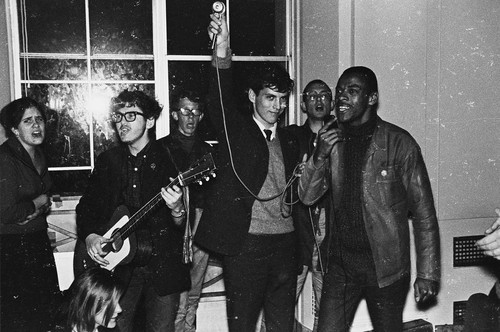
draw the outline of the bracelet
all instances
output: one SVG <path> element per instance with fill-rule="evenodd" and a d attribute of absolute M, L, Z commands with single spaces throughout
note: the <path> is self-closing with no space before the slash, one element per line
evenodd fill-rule
<path fill-rule="evenodd" d="M 180 218 L 184 216 L 186 213 L 186 212 L 184 209 L 178 212 L 180 214 L 175 213 L 174 215 L 174 210 L 171 211 L 171 213 L 172 217 L 176 218 Z"/>

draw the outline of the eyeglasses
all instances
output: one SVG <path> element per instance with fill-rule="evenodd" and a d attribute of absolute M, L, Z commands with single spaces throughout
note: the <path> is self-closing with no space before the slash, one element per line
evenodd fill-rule
<path fill-rule="evenodd" d="M 180 108 L 179 111 L 182 115 L 187 116 L 193 115 L 194 116 L 200 116 L 202 113 L 202 111 L 198 109 L 194 109 Z"/>
<path fill-rule="evenodd" d="M 111 114 L 111 118 L 112 122 L 117 123 L 121 122 L 124 117 L 127 122 L 132 122 L 136 120 L 136 116 L 139 115 L 140 115 L 144 117 L 146 116 L 142 113 L 141 113 L 134 111 L 130 111 L 132 112 L 127 112 L 123 114 L 118 112 L 114 112 Z"/>
<path fill-rule="evenodd" d="M 306 93 L 306 96 L 307 100 L 311 101 L 315 101 L 318 99 L 322 100 L 320 101 L 325 101 L 332 98 L 332 94 L 327 92 L 323 93 Z"/>

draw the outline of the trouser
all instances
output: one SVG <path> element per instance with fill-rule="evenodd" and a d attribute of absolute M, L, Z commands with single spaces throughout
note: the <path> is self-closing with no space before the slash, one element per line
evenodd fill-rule
<path fill-rule="evenodd" d="M 323 276 L 321 271 L 318 271 L 314 268 L 310 268 L 307 266 L 303 266 L 302 273 L 298 276 L 297 281 L 297 288 L 296 297 L 297 301 L 302 292 L 307 276 L 308 272 L 311 271 L 312 281 L 312 286 L 314 294 L 315 300 L 314 302 L 315 308 L 314 330 L 316 329 L 320 303 L 323 284 Z M 316 266 L 317 261 L 319 256 L 313 254 L 313 261 L 312 259 L 313 266 Z"/>
<path fill-rule="evenodd" d="M 324 237 L 324 222 L 321 235 L 322 236 L 316 236 L 316 242 L 313 247 L 313 252 L 311 262 L 311 268 L 306 265 L 303 266 L 302 273 L 298 276 L 297 281 L 297 288 L 296 297 L 297 301 L 301 293 L 307 277 L 309 271 L 311 271 L 312 277 L 312 283 L 315 299 L 316 309 L 318 312 L 320 302 L 323 283 L 323 273 L 324 267 L 322 262 L 320 262 L 321 258 L 319 248 Z"/>
<path fill-rule="evenodd" d="M 294 323 L 294 312 L 296 291 L 297 269 L 295 249 L 295 233 L 273 235 L 255 235 L 249 234 L 241 250 L 237 255 L 223 257 L 224 280 L 227 300 L 227 311 L 229 331 L 234 332 L 254 332 L 260 311 L 263 307 L 268 332 L 282 331 L 286 332 L 292 331 Z"/>
<path fill-rule="evenodd" d="M 318 332 L 336 331 L 344 331 L 348 332 L 353 320 L 358 305 L 362 298 L 366 299 L 368 309 L 372 322 L 373 327 L 376 332 L 388 331 L 401 332 L 403 328 L 402 315 L 407 294 L 409 289 L 410 277 L 406 276 L 388 286 L 381 288 L 377 285 L 360 283 L 359 281 L 347 280 L 345 276 L 342 272 L 342 268 L 335 264 L 331 264 L 326 275 L 325 274 L 319 315 Z"/>
<path fill-rule="evenodd" d="M 5 235 L 0 235 L 0 278 L 1 282 L 0 293 L 0 331 L 47 331 L 53 328 L 55 317 L 55 311 L 61 303 L 56 267 L 51 245 L 46 230 L 42 230 L 33 233 Z"/>
<path fill-rule="evenodd" d="M 154 332 L 175 332 L 175 319 L 179 304 L 180 293 L 176 293 L 163 296 L 158 295 L 153 285 L 148 277 L 149 272 L 144 268 L 135 268 L 127 288 L 124 294 L 120 300 L 120 304 L 123 310 L 118 319 L 117 323 L 119 332 L 131 332 L 137 324 L 135 320 L 139 304 L 143 305 L 144 319 L 144 326 L 139 327 L 139 331 Z"/>
<path fill-rule="evenodd" d="M 476 293 L 469 297 L 465 314 L 463 332 L 496 332 L 500 331 L 500 302 L 497 298 L 480 293 Z"/>
<path fill-rule="evenodd" d="M 181 293 L 180 298 L 179 308 L 175 322 L 175 332 L 191 332 L 196 331 L 196 314 L 202 290 L 203 283 L 208 264 L 209 254 L 194 244 L 193 245 L 193 260 L 190 272 L 191 278 L 191 289 Z"/>

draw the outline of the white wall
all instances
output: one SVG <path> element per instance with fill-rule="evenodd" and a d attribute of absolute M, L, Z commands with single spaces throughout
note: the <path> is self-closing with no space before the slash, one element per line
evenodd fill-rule
<path fill-rule="evenodd" d="M 302 2 L 301 12 L 302 47 L 302 88 L 310 79 L 323 78 L 333 87 L 340 73 L 349 66 L 362 65 L 372 68 L 378 76 L 380 92 L 379 116 L 408 130 L 417 140 L 421 146 L 431 179 L 441 228 L 442 247 L 443 283 L 438 305 L 424 312 L 419 311 L 412 302 L 412 290 L 405 311 L 405 319 L 421 316 L 426 317 L 435 325 L 452 323 L 453 302 L 466 300 L 474 292 L 489 292 L 493 278 L 481 268 L 452 268 L 452 245 L 454 236 L 479 235 L 495 218 L 494 208 L 500 205 L 500 132 L 500 95 L 498 85 L 500 78 L 500 2 L 495 0 L 341 0 L 337 2 L 319 0 L 314 2 Z M 353 330 L 366 330 L 369 326 L 366 310 L 362 305 L 356 317 Z"/>
<path fill-rule="evenodd" d="M 464 301 L 474 292 L 488 292 L 492 285 L 493 277 L 480 268 L 452 268 L 452 245 L 454 236 L 479 235 L 495 218 L 494 208 L 500 204 L 500 114 L 498 107 L 500 100 L 498 85 L 500 78 L 500 2 L 496 0 L 477 1 L 471 0 L 362 0 L 358 1 L 341 1 L 339 12 L 339 72 L 352 65 L 363 65 L 373 69 L 379 78 L 380 102 L 379 116 L 408 130 L 421 145 L 431 179 L 441 228 L 442 248 L 443 283 L 438 305 L 424 312 L 433 324 L 452 324 L 453 301 Z M 408 301 L 405 316 L 417 309 Z"/>

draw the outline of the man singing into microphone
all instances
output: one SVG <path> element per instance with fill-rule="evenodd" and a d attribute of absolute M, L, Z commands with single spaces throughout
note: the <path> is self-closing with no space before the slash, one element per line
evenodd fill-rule
<path fill-rule="evenodd" d="M 264 309 L 267 331 L 293 331 L 296 280 L 299 268 L 296 256 L 297 243 L 294 220 L 290 214 L 290 206 L 282 203 L 291 201 L 287 184 L 299 159 L 299 145 L 295 137 L 277 126 L 278 118 L 286 110 L 293 83 L 286 71 L 278 65 L 268 64 L 261 69 L 255 71 L 248 86 L 248 96 L 252 114 L 241 110 L 244 105 L 238 105 L 233 90 L 229 36 L 225 15 L 213 13 L 208 29 L 210 37 L 216 36 L 213 60 L 211 75 L 208 109 L 211 120 L 219 135 L 220 145 L 217 158 L 218 171 L 217 184 L 210 195 L 195 237 L 198 244 L 222 255 L 229 330 L 233 332 L 254 331 L 260 311 Z"/>
<path fill-rule="evenodd" d="M 332 128 L 333 120 L 328 122 L 318 133 L 318 142 L 313 155 L 307 163 L 299 183 L 299 195 L 304 204 L 312 205 L 330 189 L 330 201 L 333 211 L 328 227 L 329 231 L 323 243 L 327 271 L 325 275 L 319 313 L 318 331 L 349 331 L 360 299 L 365 298 L 375 331 L 403 331 L 402 314 L 410 282 L 410 231 L 408 219 L 412 220 L 416 252 L 416 279 L 414 283 L 414 293 L 416 302 L 424 302 L 434 299 L 438 293 L 440 280 L 440 246 L 439 229 L 430 182 L 420 148 L 415 140 L 409 133 L 395 125 L 382 120 L 377 114 L 379 92 L 376 74 L 369 68 L 359 66 L 346 69 L 339 79 L 335 91 L 335 116 L 340 128 Z"/>

